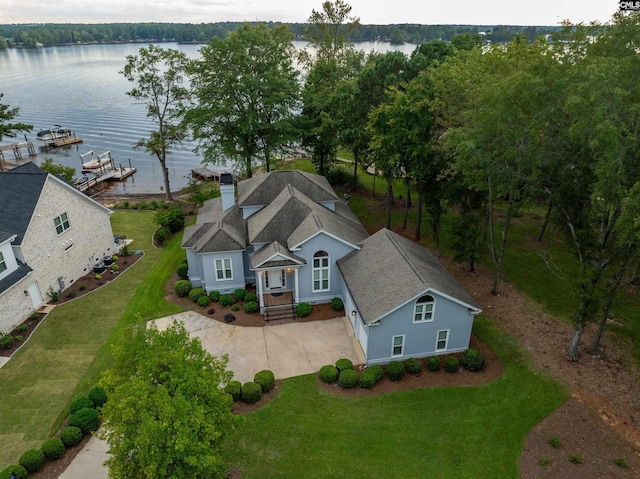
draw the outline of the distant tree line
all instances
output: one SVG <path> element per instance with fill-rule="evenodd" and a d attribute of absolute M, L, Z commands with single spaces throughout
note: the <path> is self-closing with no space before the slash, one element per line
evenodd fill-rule
<path fill-rule="evenodd" d="M 15 47 L 34 47 L 39 44 L 43 46 L 94 43 L 167 41 L 205 43 L 215 38 L 226 38 L 229 32 L 237 29 L 244 23 L 240 22 L 218 22 L 195 24 L 156 23 L 72 24 L 22 24 L 0 25 L 0 49 Z M 396 44 L 409 43 L 417 44 L 432 40 L 450 41 L 454 36 L 467 33 L 474 35 L 481 34 L 487 43 L 506 43 L 517 36 L 523 36 L 530 42 L 541 36 L 557 31 L 560 27 L 544 26 L 499 26 L 440 25 L 397 24 L 395 25 L 364 25 L 349 34 L 347 40 L 352 42 L 371 41 L 384 41 Z M 302 40 L 309 23 L 295 23 L 288 26 L 295 39 Z M 272 29 L 281 24 L 277 22 L 266 22 L 265 25 Z"/>

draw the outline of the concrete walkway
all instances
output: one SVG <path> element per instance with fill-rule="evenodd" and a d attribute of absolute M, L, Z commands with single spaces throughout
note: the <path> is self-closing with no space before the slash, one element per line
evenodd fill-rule
<path fill-rule="evenodd" d="M 348 319 L 344 317 L 328 320 L 259 327 L 243 327 L 226 324 L 191 311 L 154 320 L 160 330 L 167 328 L 174 320 L 182 322 L 191 336 L 200 338 L 203 348 L 215 356 L 229 355 L 228 369 L 234 372 L 234 378 L 242 382 L 252 381 L 256 372 L 266 369 L 272 370 L 277 380 L 317 372 L 323 365 L 335 363 L 338 358 L 350 358 L 354 364 L 361 364 L 366 361 L 359 343 L 355 340 L 352 327 Z M 58 479 L 108 479 L 108 469 L 102 465 L 107 458 L 107 444 L 93 436 L 82 450 Z"/>

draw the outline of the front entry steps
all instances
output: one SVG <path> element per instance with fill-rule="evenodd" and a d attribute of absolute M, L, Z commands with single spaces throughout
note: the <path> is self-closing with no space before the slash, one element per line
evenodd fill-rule
<path fill-rule="evenodd" d="M 284 320 L 291 320 L 296 321 L 297 316 L 296 311 L 294 304 L 272 307 L 265 309 L 264 313 L 264 317 L 265 321 Z"/>

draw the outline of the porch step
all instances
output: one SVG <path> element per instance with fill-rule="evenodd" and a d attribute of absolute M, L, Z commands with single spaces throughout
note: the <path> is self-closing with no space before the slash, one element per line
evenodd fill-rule
<path fill-rule="evenodd" d="M 297 315 L 294 306 L 288 305 L 290 306 L 276 308 L 272 308 L 265 310 L 264 317 L 266 321 L 279 320 L 291 320 L 296 321 Z"/>

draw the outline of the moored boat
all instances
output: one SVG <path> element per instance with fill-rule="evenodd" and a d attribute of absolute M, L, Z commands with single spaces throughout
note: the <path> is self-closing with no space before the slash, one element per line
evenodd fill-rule
<path fill-rule="evenodd" d="M 107 169 L 112 169 L 113 167 L 112 159 L 109 151 L 95 155 L 93 151 L 91 151 L 81 156 L 82 166 L 82 173 L 97 173 Z M 84 163 L 84 157 L 90 155 L 91 155 L 91 159 Z"/>
<path fill-rule="evenodd" d="M 38 140 L 45 141 L 53 141 L 68 137 L 72 135 L 72 131 L 59 125 L 54 125 L 51 129 L 40 130 L 36 135 Z"/>

